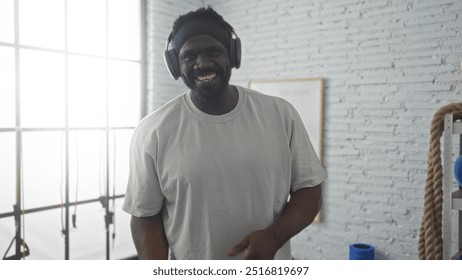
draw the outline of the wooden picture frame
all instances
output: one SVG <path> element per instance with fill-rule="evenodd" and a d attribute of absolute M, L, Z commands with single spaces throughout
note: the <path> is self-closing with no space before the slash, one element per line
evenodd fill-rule
<path fill-rule="evenodd" d="M 323 162 L 323 139 L 324 99 L 324 80 L 319 76 L 314 78 L 281 79 L 279 80 L 251 80 L 247 83 L 249 88 L 260 92 L 264 94 L 276 96 L 280 97 L 290 102 L 298 112 L 304 124 L 316 153 L 321 162 Z M 321 216 L 319 212 L 314 222 L 321 223 Z"/>

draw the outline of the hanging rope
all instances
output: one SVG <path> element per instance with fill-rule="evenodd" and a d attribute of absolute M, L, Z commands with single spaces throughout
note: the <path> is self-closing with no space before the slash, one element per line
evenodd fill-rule
<path fill-rule="evenodd" d="M 440 139 L 444 130 L 444 118 L 446 113 L 453 113 L 453 120 L 462 119 L 462 103 L 454 103 L 442 107 L 434 114 L 431 125 L 430 143 L 428 157 L 428 165 L 424 198 L 424 213 L 421 225 L 419 239 L 419 258 L 425 260 L 433 260 L 442 259 L 442 203 L 443 205 L 442 174 Z"/>

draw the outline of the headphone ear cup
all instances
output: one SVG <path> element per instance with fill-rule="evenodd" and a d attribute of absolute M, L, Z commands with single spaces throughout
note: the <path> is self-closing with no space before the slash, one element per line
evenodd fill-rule
<path fill-rule="evenodd" d="M 229 56 L 231 67 L 232 68 L 234 68 L 236 63 L 234 62 L 236 62 L 235 43 L 235 39 L 233 38 L 230 39 L 229 52 Z"/>
<path fill-rule="evenodd" d="M 171 76 L 173 78 L 176 80 L 181 76 L 179 68 L 179 64 L 178 57 L 176 53 L 175 49 L 168 49 L 170 50 L 165 50 L 163 54 L 164 56 L 164 61 Z"/>
<path fill-rule="evenodd" d="M 237 70 L 240 67 L 241 63 L 241 41 L 239 37 L 237 37 L 233 40 L 234 42 L 234 66 Z"/>
<path fill-rule="evenodd" d="M 170 53 L 172 64 L 175 71 L 175 74 L 177 80 L 181 75 L 181 72 L 180 67 L 178 55 L 175 49 L 171 49 L 169 53 Z"/>

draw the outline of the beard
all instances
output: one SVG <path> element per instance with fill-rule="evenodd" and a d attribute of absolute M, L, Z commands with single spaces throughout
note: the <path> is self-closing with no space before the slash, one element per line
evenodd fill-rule
<path fill-rule="evenodd" d="M 196 92 L 201 96 L 208 99 L 213 98 L 220 95 L 226 88 L 229 84 L 231 76 L 231 68 L 229 64 L 224 68 L 218 67 L 216 65 L 207 69 L 197 70 L 193 70 L 187 73 L 182 73 L 181 77 L 186 86 L 192 90 Z M 203 84 L 197 81 L 196 77 L 209 74 L 211 73 L 216 73 L 215 82 L 208 84 Z"/>

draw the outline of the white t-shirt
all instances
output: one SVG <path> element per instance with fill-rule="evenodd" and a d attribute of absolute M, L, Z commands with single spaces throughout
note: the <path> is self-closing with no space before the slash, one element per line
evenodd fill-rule
<path fill-rule="evenodd" d="M 251 232 L 269 226 L 280 215 L 286 204 L 290 192 L 305 187 L 317 186 L 328 176 L 317 157 L 299 115 L 291 104 L 280 98 L 264 95 L 253 90 L 237 87 L 239 95 L 238 104 L 231 112 L 221 115 L 209 115 L 199 110 L 192 102 L 189 92 L 174 99 L 142 120 L 135 130 L 131 143 L 130 174 L 123 209 L 130 214 L 137 217 L 153 216 L 163 210 L 164 228 L 171 252 L 170 258 L 183 259 L 242 259 L 243 255 L 232 258 L 226 254 L 229 250 Z M 290 245 L 288 241 L 276 254 L 276 259 L 291 259 Z"/>

